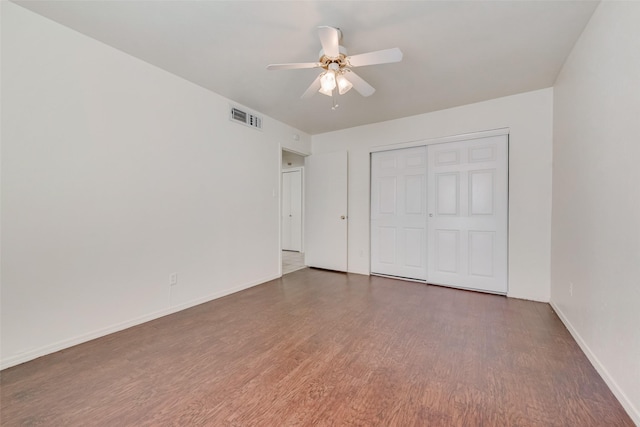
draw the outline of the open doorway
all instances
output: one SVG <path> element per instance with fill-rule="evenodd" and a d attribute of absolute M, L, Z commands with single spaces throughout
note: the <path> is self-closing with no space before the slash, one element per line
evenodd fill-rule
<path fill-rule="evenodd" d="M 282 275 L 287 274 L 305 267 L 304 258 L 304 170 L 304 157 L 292 152 L 282 150 L 282 190 L 281 225 Z"/>

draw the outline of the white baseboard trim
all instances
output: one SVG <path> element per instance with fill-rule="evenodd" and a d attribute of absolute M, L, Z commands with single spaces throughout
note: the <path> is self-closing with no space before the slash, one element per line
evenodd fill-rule
<path fill-rule="evenodd" d="M 223 290 L 188 302 L 173 306 L 104 328 L 38 348 L 10 357 L 0 361 L 0 370 L 15 366 L 46 355 L 114 333 L 135 326 L 211 301 L 267 282 L 282 277 L 279 275 L 275 275 Z"/>
<path fill-rule="evenodd" d="M 507 291 L 506 297 L 510 298 L 519 299 L 523 300 L 536 302 L 549 303 L 549 297 L 545 296 L 546 297 L 537 296 L 525 295 L 514 293 Z"/>
<path fill-rule="evenodd" d="M 561 320 L 587 357 L 596 370 L 600 375 L 636 425 L 640 427 L 640 411 L 631 401 L 610 374 L 604 365 L 603 365 L 568 319 L 564 313 L 551 300 L 550 305 Z"/>

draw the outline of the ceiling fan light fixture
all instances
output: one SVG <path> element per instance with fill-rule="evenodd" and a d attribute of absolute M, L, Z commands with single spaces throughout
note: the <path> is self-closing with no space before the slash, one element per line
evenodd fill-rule
<path fill-rule="evenodd" d="M 341 74 L 336 77 L 336 80 L 339 94 L 342 95 L 348 92 L 353 86 L 353 84 L 342 75 Z"/>
<path fill-rule="evenodd" d="M 319 94 L 320 93 L 327 96 L 332 96 L 333 94 L 333 90 L 328 90 L 324 88 L 321 87 L 319 90 Z"/>
<path fill-rule="evenodd" d="M 336 86 L 336 76 L 334 70 L 327 70 L 322 76 L 320 80 L 321 85 L 320 92 L 326 95 L 331 96 L 332 91 Z"/>

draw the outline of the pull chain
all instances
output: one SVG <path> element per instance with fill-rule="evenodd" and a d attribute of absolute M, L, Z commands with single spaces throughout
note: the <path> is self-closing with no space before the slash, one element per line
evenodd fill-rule
<path fill-rule="evenodd" d="M 332 110 L 336 110 L 339 106 L 339 104 L 337 102 L 335 94 L 335 91 L 337 91 L 337 89 L 334 89 L 332 92 L 332 101 L 333 103 Z"/>

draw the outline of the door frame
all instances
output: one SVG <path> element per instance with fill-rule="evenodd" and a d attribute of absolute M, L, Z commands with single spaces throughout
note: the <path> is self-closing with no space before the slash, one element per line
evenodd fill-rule
<path fill-rule="evenodd" d="M 372 184 L 371 165 L 372 153 L 408 148 L 412 148 L 421 146 L 425 146 L 484 138 L 494 136 L 507 135 L 507 211 L 506 215 L 507 241 L 507 290 L 509 282 L 509 271 L 510 253 L 509 249 L 510 223 L 510 203 L 511 203 L 509 182 L 510 166 L 510 162 L 509 153 L 510 149 L 509 140 L 510 128 L 499 128 L 490 130 L 473 132 L 449 136 L 432 138 L 374 146 L 369 149 L 369 226 L 368 241 L 369 249 L 369 275 L 388 277 L 392 277 L 397 279 L 424 283 L 428 283 L 428 281 L 389 276 L 372 272 L 371 268 L 372 264 L 371 259 L 371 194 Z M 442 287 L 448 285 L 438 285 Z"/>
<path fill-rule="evenodd" d="M 283 197 L 282 192 L 282 174 L 283 170 L 293 168 L 283 168 L 282 156 L 284 151 L 298 155 L 305 158 L 309 155 L 298 151 L 292 150 L 278 142 L 277 159 L 277 180 L 278 186 L 273 188 L 272 196 L 277 199 L 278 214 L 277 215 L 277 228 L 278 232 L 277 257 L 278 262 L 277 266 L 278 270 L 278 277 L 282 277 L 282 265 L 283 261 L 282 254 L 282 201 Z M 304 186 L 304 169 L 301 174 L 303 187 L 302 191 L 303 203 L 302 209 L 303 211 L 303 216 L 302 220 L 304 225 L 304 199 L 305 195 Z M 304 227 L 302 233 L 302 243 L 304 249 Z"/>
<path fill-rule="evenodd" d="M 460 141 L 483 138 L 487 137 L 505 135 L 509 135 L 510 131 L 510 128 L 498 128 L 491 130 L 481 131 L 442 137 L 431 138 L 404 142 L 394 143 L 375 146 L 369 149 L 369 153 L 405 148 L 410 148 L 420 146 L 424 146 L 443 143 Z"/>

